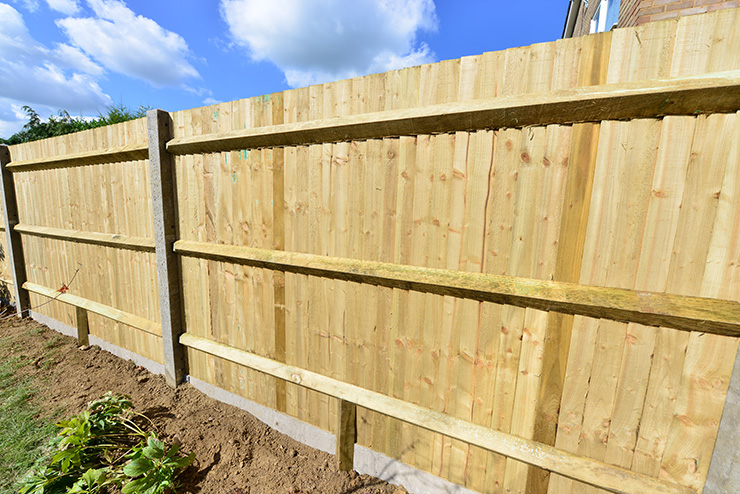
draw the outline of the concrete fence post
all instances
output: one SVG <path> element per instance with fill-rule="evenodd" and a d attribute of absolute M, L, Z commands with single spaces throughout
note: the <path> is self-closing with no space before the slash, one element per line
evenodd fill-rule
<path fill-rule="evenodd" d="M 705 486 L 703 490 L 703 494 L 732 494 L 737 492 L 740 487 L 740 442 L 740 349 L 737 354 L 736 359 L 731 377 L 721 420 Z"/>
<path fill-rule="evenodd" d="M 18 317 L 22 317 L 23 313 L 30 309 L 30 300 L 28 291 L 23 288 L 23 284 L 27 281 L 21 236 L 14 228 L 19 222 L 17 203 L 13 176 L 11 171 L 6 168 L 10 160 L 10 153 L 7 145 L 0 145 L 0 172 L 2 183 L 1 191 L 7 242 L 7 250 L 4 254 L 8 258 L 13 280 L 13 291 Z"/>
<path fill-rule="evenodd" d="M 178 340 L 182 331 L 181 288 L 178 259 L 173 249 L 173 243 L 177 240 L 176 185 L 174 171 L 174 158 L 166 151 L 166 142 L 172 138 L 173 133 L 171 117 L 164 110 L 155 109 L 147 111 L 150 174 L 156 259 L 157 264 L 159 301 L 160 307 L 165 379 L 170 386 L 174 387 L 185 379 L 184 349 Z"/>

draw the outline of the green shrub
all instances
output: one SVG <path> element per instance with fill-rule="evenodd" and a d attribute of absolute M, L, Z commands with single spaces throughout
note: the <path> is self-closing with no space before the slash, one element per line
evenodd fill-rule
<path fill-rule="evenodd" d="M 84 494 L 106 493 L 108 487 L 119 487 L 124 494 L 161 494 L 175 491 L 177 486 L 175 479 L 178 471 L 192 463 L 194 455 L 182 456 L 179 451 L 179 445 L 168 446 L 158 439 L 155 432 L 145 430 L 152 425 L 148 418 L 133 411 L 129 397 L 109 393 L 92 403 L 87 410 L 67 420 L 59 422 L 57 426 L 61 429 L 54 443 L 55 451 L 48 465 L 32 472 L 23 482 L 20 494 L 61 494 L 65 493 Z"/>

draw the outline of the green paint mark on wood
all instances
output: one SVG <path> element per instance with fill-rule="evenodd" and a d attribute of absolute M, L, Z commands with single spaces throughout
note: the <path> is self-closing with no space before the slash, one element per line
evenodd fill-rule
<path fill-rule="evenodd" d="M 237 175 L 238 174 L 234 173 L 232 175 L 232 180 L 235 184 L 237 180 Z"/>
<path fill-rule="evenodd" d="M 219 118 L 219 114 L 218 110 L 215 110 L 213 114 L 213 119 L 216 120 Z"/>

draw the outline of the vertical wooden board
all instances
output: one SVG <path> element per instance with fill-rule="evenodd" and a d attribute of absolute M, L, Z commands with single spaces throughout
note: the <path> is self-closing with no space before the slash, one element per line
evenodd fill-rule
<path fill-rule="evenodd" d="M 652 167 L 649 157 L 637 157 L 642 166 L 636 168 L 634 178 L 623 159 L 639 155 L 640 149 L 634 149 L 637 133 L 630 134 L 631 123 L 603 122 L 600 129 L 590 204 L 588 226 L 581 252 L 585 252 L 580 271 L 580 283 L 606 285 L 619 282 L 606 276 L 611 263 L 626 262 L 619 249 L 632 253 L 637 239 L 631 231 L 624 231 L 617 241 L 613 231 L 627 214 L 640 225 L 640 209 L 629 202 L 630 192 L 637 194 L 640 189 L 640 180 Z M 601 322 L 586 318 L 575 317 L 572 342 L 565 378 L 556 442 L 556 447 L 586 455 L 593 454 L 598 457 L 604 435 L 604 421 L 609 419 L 613 402 L 608 386 L 591 376 L 593 368 L 600 372 L 615 385 L 613 368 L 621 361 L 608 360 L 611 354 L 605 351 L 607 347 L 620 349 L 624 339 L 623 325 L 605 321 Z M 583 487 L 555 474 L 550 479 L 550 492 L 570 492 L 574 486 L 578 489 Z M 566 218 L 565 228 L 571 228 L 584 219 L 581 211 L 573 219 Z M 561 274 L 572 277 L 578 270 L 571 260 Z M 581 163 L 593 158 L 592 148 L 578 158 Z M 590 393 L 589 382 L 596 387 L 604 384 L 603 392 L 598 389 Z M 572 247 L 578 249 L 581 241 L 574 241 Z M 624 245 L 631 237 L 633 246 Z M 585 185 L 583 194 L 587 195 L 589 186 Z M 637 124 L 643 130 L 648 123 Z"/>
<path fill-rule="evenodd" d="M 562 90 L 574 88 L 578 86 L 578 76 L 581 59 L 582 46 L 584 37 L 578 37 L 559 39 L 554 42 L 554 53 L 552 63 L 552 78 L 550 90 Z"/>
<path fill-rule="evenodd" d="M 460 90 L 459 86 L 460 82 L 460 59 L 453 59 L 440 62 L 440 74 L 439 87 L 437 91 L 437 103 L 447 103 L 459 101 Z"/>
<path fill-rule="evenodd" d="M 562 216 L 557 244 L 556 265 L 553 279 L 560 281 L 578 282 L 580 278 L 580 270 L 583 254 L 598 145 L 600 125 L 596 124 L 579 124 L 572 127 L 569 152 L 565 159 L 555 159 L 551 166 L 567 167 L 562 204 Z M 549 319 L 543 361 L 543 373 L 537 412 L 539 423 L 535 425 L 534 439 L 549 444 L 554 444 L 562 397 L 571 338 L 573 316 L 551 313 Z M 534 474 L 529 476 L 534 489 L 542 489 L 542 485 L 547 483 L 547 474 Z"/>
<path fill-rule="evenodd" d="M 498 351 L 502 325 L 502 306 L 484 303 L 479 306 L 478 319 L 478 327 L 474 350 L 474 364 L 472 368 L 472 400 L 469 420 L 477 424 L 489 426 L 493 423 L 494 407 L 494 388 L 499 356 Z M 478 166 L 488 166 L 485 176 L 481 175 L 479 179 L 484 185 L 485 195 L 483 206 L 484 211 L 481 252 L 479 260 L 469 253 L 467 263 L 469 269 L 480 261 L 482 272 L 494 272 L 502 267 L 498 262 L 498 246 L 493 237 L 500 232 L 500 225 L 491 221 L 494 210 L 491 205 L 497 202 L 502 205 L 500 194 L 503 190 L 497 182 L 507 176 L 502 171 L 500 160 L 501 156 L 498 146 L 508 136 L 491 133 L 476 133 L 484 140 L 479 143 L 477 154 L 482 158 Z M 469 446 L 465 474 L 465 485 L 480 492 L 499 492 L 502 487 L 503 477 L 498 470 L 494 471 L 490 466 L 497 464 L 499 468 L 503 467 L 502 458 L 476 447 Z M 462 352 L 473 342 L 461 339 Z M 471 231 L 468 240 L 474 243 L 478 234 Z M 463 371 L 459 381 L 465 380 Z M 472 210 L 465 215 L 471 218 Z"/>
<path fill-rule="evenodd" d="M 532 277 L 535 258 L 540 188 L 542 188 L 542 174 L 545 146 L 546 128 L 542 127 L 523 129 L 514 195 L 513 226 L 508 271 L 511 276 Z M 503 324 L 514 334 L 518 335 L 518 341 L 510 341 L 509 346 L 513 354 L 507 365 L 500 367 L 501 377 L 510 401 L 502 403 L 501 413 L 507 418 L 503 426 L 505 431 L 525 437 L 530 434 L 528 424 L 531 420 L 531 414 L 536 408 L 530 397 L 531 384 L 537 384 L 535 376 L 530 374 L 530 367 L 537 364 L 531 360 L 536 358 L 536 345 L 540 343 L 535 334 L 540 333 L 530 324 L 539 322 L 530 317 L 528 322 L 526 309 L 506 306 L 504 310 Z M 507 458 L 503 486 L 505 491 L 520 492 L 526 487 L 527 472 L 526 467 Z"/>
<path fill-rule="evenodd" d="M 528 213 L 524 207 L 515 210 L 516 221 L 530 223 L 524 228 L 514 228 L 515 243 L 520 238 L 524 239 L 525 250 L 530 250 L 529 259 L 525 256 L 520 259 L 518 269 L 526 271 L 522 275 L 532 278 L 552 279 L 557 272 L 557 248 L 563 213 L 563 200 L 566 190 L 567 168 L 571 145 L 571 127 L 548 126 L 546 134 L 539 138 L 533 133 L 526 156 L 521 158 L 527 163 L 520 166 L 519 183 L 521 190 L 517 192 L 517 201 L 524 201 L 532 210 Z M 515 399 L 516 407 L 521 411 L 513 415 L 511 432 L 523 437 L 532 438 L 539 435 L 540 439 L 550 443 L 554 442 L 554 432 L 550 438 L 542 438 L 540 430 L 554 424 L 554 419 L 547 402 L 542 405 L 541 400 L 553 400 L 550 396 L 543 397 L 542 388 L 547 385 L 546 379 L 550 370 L 545 364 L 553 365 L 545 353 L 552 339 L 560 337 L 560 327 L 554 328 L 549 325 L 549 318 L 546 312 L 527 309 L 525 313 Z M 543 491 L 546 484 L 542 479 L 536 487 L 528 478 L 537 475 L 535 470 L 517 462 L 509 461 L 506 468 L 505 489 L 533 492 L 538 488 Z M 559 406 L 559 394 L 555 400 Z"/>
<path fill-rule="evenodd" d="M 348 258 L 363 259 L 365 247 L 364 217 L 367 194 L 366 185 L 369 181 L 368 158 L 369 141 L 352 141 L 350 145 L 347 166 L 348 175 L 347 198 L 347 223 L 345 251 L 341 255 Z M 347 295 L 346 302 L 346 316 L 344 348 L 344 381 L 363 386 L 364 376 L 370 371 L 362 346 L 363 332 L 366 328 L 367 317 L 360 316 L 366 308 L 369 314 L 375 314 L 375 300 L 363 300 L 363 285 L 351 282 L 346 284 Z M 357 414 L 358 428 L 358 440 L 364 443 L 365 437 L 366 410 L 360 409 Z"/>
<path fill-rule="evenodd" d="M 460 59 L 460 78 L 458 90 L 459 92 L 457 101 L 468 101 L 478 99 L 481 97 L 483 82 L 485 73 L 483 65 L 483 55 L 467 56 Z"/>
<path fill-rule="evenodd" d="M 414 188 L 416 179 L 416 137 L 399 137 L 398 164 L 399 175 L 396 195 L 397 199 L 397 217 L 392 256 L 395 263 L 408 264 L 410 258 L 413 223 Z M 390 372 L 388 387 L 388 394 L 396 398 L 403 399 L 405 392 L 407 347 L 408 341 L 408 327 L 405 323 L 410 292 L 394 288 L 392 296 L 390 335 L 389 341 L 392 349 L 389 362 Z M 390 420 L 387 427 L 385 452 L 391 457 L 400 458 L 405 447 L 403 431 L 409 427 L 396 420 Z"/>
<path fill-rule="evenodd" d="M 564 192 L 567 159 L 570 149 L 570 127 L 551 126 L 534 132 L 526 139 L 528 145 L 521 156 L 522 162 L 519 168 L 517 195 L 517 205 L 515 210 L 514 243 L 512 247 L 512 269 L 517 275 L 533 278 L 552 279 L 556 270 L 556 247 L 562 214 L 562 200 Z M 522 437 L 532 438 L 538 417 L 538 402 L 540 391 L 548 317 L 545 312 L 526 309 L 523 321 L 521 348 L 514 401 L 519 412 L 512 414 L 511 432 Z M 525 465 L 509 460 L 506 467 L 505 489 L 512 491 L 526 491 L 529 469 Z"/>
<path fill-rule="evenodd" d="M 597 323 L 594 319 L 577 316 L 573 320 L 572 339 L 563 388 L 562 398 L 555 446 L 566 451 L 577 451 L 579 442 L 583 432 L 583 422 L 590 376 L 592 371 L 596 347 Z M 551 474 L 549 480 L 548 493 L 567 493 L 573 490 L 574 481 L 559 475 Z"/>
<path fill-rule="evenodd" d="M 407 264 L 424 265 L 426 258 L 427 239 L 429 235 L 429 206 L 431 199 L 431 188 L 429 180 L 434 160 L 433 155 L 434 150 L 431 136 L 417 136 L 416 141 L 416 155 L 412 165 L 415 167 L 413 179 L 413 205 L 410 212 L 412 221 L 409 226 L 408 253 Z M 399 320 L 399 327 L 406 335 L 406 349 L 404 379 L 401 389 L 402 399 L 419 404 L 421 397 L 422 362 L 423 344 L 423 316 L 427 300 L 424 293 L 409 292 L 404 309 Z M 419 442 L 417 428 L 405 425 L 402 429 L 402 440 L 404 447 L 401 459 L 406 463 L 416 465 L 416 451 Z"/>
<path fill-rule="evenodd" d="M 316 200 L 317 211 L 314 216 L 318 222 L 316 226 L 318 231 L 316 248 L 320 249 L 318 253 L 322 255 L 330 254 L 336 233 L 333 228 L 334 222 L 334 211 L 332 207 L 332 186 L 333 144 L 322 144 L 320 160 L 314 172 L 317 176 L 313 179 L 320 183 L 320 195 Z M 320 307 L 319 315 L 322 333 L 320 356 L 322 371 L 331 376 L 336 375 L 333 370 L 338 367 L 342 356 L 332 353 L 333 339 L 332 319 L 334 280 L 318 279 L 321 296 L 319 301 Z M 338 401 L 332 397 L 327 397 L 326 400 L 328 425 L 336 424 L 338 419 L 337 413 Z"/>
<path fill-rule="evenodd" d="M 667 284 L 669 292 L 683 294 L 696 294 L 696 280 L 703 279 L 709 243 L 705 240 L 711 238 L 725 174 L 727 168 L 732 136 L 735 123 L 735 115 L 722 115 L 698 116 L 686 175 L 682 205 L 679 217 L 675 243 L 671 258 L 671 267 Z"/>
<path fill-rule="evenodd" d="M 453 234 L 459 227 L 460 235 L 457 256 L 458 268 L 465 271 L 482 272 L 483 262 L 486 218 L 485 213 L 493 164 L 493 132 L 481 131 L 471 135 L 468 147 L 465 151 L 465 165 L 456 168 L 453 178 L 460 176 L 464 181 L 462 195 L 464 199 L 462 217 L 459 225 L 450 226 L 450 244 L 454 239 Z M 451 360 L 449 380 L 450 397 L 445 412 L 471 422 L 474 417 L 474 403 L 478 392 L 476 388 L 476 367 L 479 361 L 478 346 L 482 332 L 488 332 L 488 328 L 481 327 L 481 303 L 467 300 L 455 300 L 454 305 L 453 335 L 451 339 Z M 448 441 L 450 445 L 450 457 L 445 477 L 461 484 L 470 484 L 473 478 L 481 474 L 469 469 L 470 446 L 458 441 Z M 451 258 L 448 251 L 448 262 L 457 260 Z M 453 191 L 453 199 L 460 193 Z"/>
<path fill-rule="evenodd" d="M 301 179 L 305 185 L 304 195 L 305 209 L 303 234 L 307 236 L 307 248 L 309 252 L 321 255 L 322 251 L 322 237 L 320 229 L 322 206 L 320 202 L 322 198 L 323 154 L 323 145 L 313 145 L 308 148 Z M 325 321 L 323 320 L 322 305 L 324 297 L 322 279 L 315 277 L 308 277 L 306 281 L 308 289 L 308 315 L 309 355 L 309 368 L 323 375 L 328 375 L 327 367 L 329 354 L 325 345 L 328 335 Z M 312 402 L 315 423 L 325 430 L 330 430 L 329 415 L 329 401 L 326 395 L 313 395 Z"/>
<path fill-rule="evenodd" d="M 442 268 L 446 267 L 452 193 L 451 181 L 455 152 L 455 135 L 444 134 L 431 137 L 432 158 L 427 169 L 428 185 L 431 189 L 426 213 L 422 215 L 421 241 L 425 242 L 423 266 Z M 421 343 L 420 366 L 418 376 L 421 396 L 419 404 L 428 408 L 441 409 L 446 405 L 440 401 L 436 387 L 444 385 L 439 379 L 444 313 L 445 297 L 434 295 L 426 295 L 424 309 L 418 315 L 422 324 L 421 332 Z M 433 463 L 433 451 L 435 442 L 442 441 L 441 436 L 424 431 L 418 436 L 420 443 L 416 450 L 417 465 L 426 471 L 432 471 Z M 465 138 L 463 146 L 468 144 Z"/>
<path fill-rule="evenodd" d="M 383 140 L 373 139 L 367 141 L 366 169 L 363 196 L 362 217 L 356 226 L 361 227 L 362 259 L 379 261 L 381 254 L 381 240 L 383 236 L 383 225 L 384 175 Z M 358 382 L 365 388 L 374 390 L 375 382 L 374 374 L 382 371 L 373 364 L 377 361 L 376 356 L 381 353 L 383 344 L 379 339 L 385 324 L 384 314 L 390 309 L 385 306 L 385 300 L 381 295 L 388 290 L 369 285 L 361 285 L 359 292 L 364 304 L 356 319 L 362 322 L 358 326 L 361 332 L 356 343 L 359 347 L 360 359 L 367 362 L 367 367 L 363 366 L 364 371 Z M 361 425 L 358 432 L 359 440 L 373 450 L 378 448 L 374 445 L 375 429 L 383 418 L 366 409 L 361 409 L 358 417 Z M 379 82 L 371 77 L 368 81 L 371 96 L 376 93 Z M 377 100 L 373 97 L 373 102 L 377 105 Z"/>
<path fill-rule="evenodd" d="M 290 273 L 285 273 L 284 277 L 285 289 L 285 316 L 286 338 L 286 362 L 291 365 L 301 366 L 301 360 L 304 350 L 297 327 L 300 320 L 300 315 L 297 309 L 296 279 L 297 275 Z M 284 243 L 286 250 L 291 251 L 295 249 L 295 237 L 296 225 L 295 214 L 290 214 L 294 209 L 296 198 L 295 172 L 297 165 L 297 147 L 287 147 L 284 151 Z M 296 417 L 301 416 L 305 400 L 305 391 L 297 386 L 289 384 L 286 388 L 286 411 Z"/>
<path fill-rule="evenodd" d="M 676 22 L 678 23 L 674 53 L 671 66 L 671 77 L 695 75 L 705 73 L 712 48 L 712 37 L 717 25 L 717 15 L 701 15 L 699 16 L 687 16 L 679 18 Z"/>
<path fill-rule="evenodd" d="M 589 229 L 594 232 L 593 240 L 599 239 L 600 254 L 585 256 L 581 282 L 632 289 L 644 232 L 647 213 L 646 199 L 650 194 L 660 132 L 660 122 L 653 120 L 635 120 L 626 124 L 617 125 L 615 138 L 611 147 L 604 150 L 604 159 L 611 162 L 610 180 L 606 183 L 595 182 L 594 191 L 599 191 L 601 203 L 597 208 L 592 201 Z M 609 321 L 599 321 L 596 339 L 596 350 L 584 412 L 581 438 L 577 453 L 601 460 L 605 457 L 610 428 L 616 409 L 621 405 L 614 400 L 618 393 L 619 376 L 626 339 L 632 341 L 636 336 L 630 336 L 626 325 Z M 573 492 L 592 492 L 596 489 L 575 483 Z M 597 158 L 598 167 L 606 162 Z M 590 248 L 587 236 L 586 253 Z M 651 346 L 649 337 L 647 345 Z"/>
<path fill-rule="evenodd" d="M 661 466 L 660 477 L 688 486 L 698 491 L 703 487 L 707 474 L 722 411 L 738 345 L 737 339 L 721 336 L 698 333 L 691 333 L 688 344 L 680 388 L 676 401 L 670 430 L 666 442 L 666 447 Z"/>
<path fill-rule="evenodd" d="M 384 93 L 385 110 L 397 110 L 401 108 L 401 91 L 402 75 L 404 68 L 399 70 L 392 70 L 384 73 Z"/>
<path fill-rule="evenodd" d="M 460 268 L 463 228 L 466 198 L 466 177 L 469 143 L 469 133 L 459 132 L 455 134 L 455 143 L 452 173 L 448 179 L 451 183 L 450 212 L 446 245 L 445 268 L 455 270 Z M 455 372 L 455 361 L 460 333 L 455 330 L 455 298 L 445 296 L 443 300 L 440 346 L 438 356 L 437 376 L 435 380 L 436 408 L 449 413 L 454 413 L 454 401 L 452 378 Z M 449 479 L 451 464 L 452 443 L 449 438 L 437 434 L 432 447 L 432 473 Z M 464 468 L 453 469 L 460 479 L 464 477 Z M 464 461 L 457 463 L 464 466 Z M 456 483 L 463 483 L 459 479 Z"/>
<path fill-rule="evenodd" d="M 607 78 L 606 83 L 616 83 L 655 79 L 662 79 L 670 77 L 671 67 L 678 23 L 674 21 L 668 22 L 654 22 L 628 29 L 613 30 Z"/>
<path fill-rule="evenodd" d="M 740 69 L 740 63 L 737 56 L 732 56 L 740 51 L 740 10 L 736 9 L 726 9 L 718 11 L 712 15 L 717 16 L 717 23 L 715 34 L 711 39 L 712 47 L 709 57 L 707 68 L 707 72 L 719 72 Z M 716 33 L 722 33 L 722 35 L 717 35 Z"/>
<path fill-rule="evenodd" d="M 327 199 L 329 208 L 332 212 L 328 220 L 330 224 L 327 251 L 330 256 L 339 256 L 346 255 L 349 227 L 349 204 L 348 189 L 350 182 L 350 144 L 345 142 L 332 145 L 329 166 L 329 176 L 324 178 L 330 182 Z M 330 368 L 331 376 L 344 376 L 347 355 L 346 342 L 346 328 L 348 323 L 347 302 L 349 294 L 349 283 L 331 280 L 326 282 L 327 293 L 332 303 L 327 312 L 329 335 L 329 352 L 332 357 Z M 334 401 L 329 408 L 335 410 Z"/>
<path fill-rule="evenodd" d="M 583 37 L 583 41 L 581 55 L 581 59 L 578 76 L 578 86 L 588 86 L 602 84 L 606 83 L 608 70 L 610 63 L 609 53 L 610 53 L 613 31 L 600 33 Z"/>
<path fill-rule="evenodd" d="M 724 244 L 723 249 L 731 250 L 738 240 L 728 237 L 729 220 L 737 214 L 730 208 L 720 207 L 724 184 L 728 185 L 727 193 L 731 198 L 737 171 L 737 149 L 738 121 L 736 115 L 713 115 L 705 119 L 699 118 L 692 153 L 693 160 L 689 163 L 683 206 L 679 222 L 679 233 L 685 227 L 692 228 L 691 241 L 676 242 L 676 251 L 682 250 L 681 254 L 673 256 L 672 263 L 680 263 L 695 259 L 700 266 L 695 268 L 679 265 L 675 277 L 669 278 L 669 282 L 683 282 L 679 292 L 697 292 L 696 279 L 702 279 L 697 296 L 727 298 L 735 288 L 721 286 L 722 273 L 717 270 L 705 270 L 710 253 L 709 246 L 713 244 L 713 257 L 718 251 L 717 243 Z M 714 442 L 737 349 L 737 340 L 715 335 L 692 333 L 689 339 L 679 388 L 661 466 L 660 475 L 698 490 L 702 487 L 706 478 Z M 704 219 L 702 224 L 695 223 L 700 215 Z M 698 167 L 702 167 L 705 173 L 697 174 Z M 701 238 L 710 238 L 705 246 Z M 708 139 L 699 139 L 710 134 L 714 137 Z"/>
<path fill-rule="evenodd" d="M 375 188 L 383 196 L 379 198 L 378 213 L 373 219 L 375 227 L 379 233 L 376 239 L 378 251 L 376 258 L 382 262 L 393 262 L 398 208 L 397 196 L 398 182 L 399 139 L 384 139 L 382 142 L 379 169 L 375 176 Z M 393 289 L 377 287 L 378 301 L 376 316 L 375 342 L 376 348 L 373 358 L 375 362 L 371 386 L 373 390 L 390 395 L 389 385 L 392 371 L 390 364 L 391 353 L 394 344 L 391 335 Z M 373 418 L 372 443 L 375 450 L 384 451 L 389 418 L 375 414 Z"/>
<path fill-rule="evenodd" d="M 667 274 L 667 264 L 675 231 L 693 130 L 693 119 L 689 117 L 671 117 L 663 123 L 653 179 L 648 201 L 646 225 L 639 257 L 635 287 L 642 290 L 664 291 Z M 627 331 L 615 398 L 616 407 L 610 422 L 604 460 L 628 468 L 632 463 L 638 430 L 650 434 L 640 423 L 644 403 L 652 407 L 654 403 L 645 401 L 656 333 L 656 329 L 630 324 Z"/>
<path fill-rule="evenodd" d="M 498 132 L 493 161 L 493 182 L 489 190 L 489 198 L 486 211 L 486 256 L 484 262 L 485 271 L 494 274 L 510 274 L 510 262 L 514 223 L 514 214 L 518 173 L 518 167 L 521 160 L 522 131 L 515 129 L 507 129 Z M 500 316 L 497 356 L 492 386 L 486 391 L 493 395 L 490 427 L 498 430 L 509 431 L 514 390 L 512 378 L 517 372 L 521 329 L 521 325 L 515 323 L 511 316 L 516 314 L 515 308 L 504 306 L 499 314 L 491 314 L 496 322 Z M 506 458 L 496 455 L 490 455 L 487 461 L 488 483 L 499 488 L 503 487 Z"/>
<path fill-rule="evenodd" d="M 311 186 L 317 185 L 318 181 L 312 174 L 312 170 L 321 160 L 321 146 L 311 146 L 298 148 L 297 157 L 298 163 L 295 171 L 297 184 L 296 235 L 300 240 L 297 246 L 299 252 L 314 252 L 317 241 L 318 233 L 315 226 L 315 215 L 312 210 L 312 193 L 317 191 L 312 190 Z M 300 276 L 297 281 L 302 285 L 303 298 L 301 302 L 301 310 L 304 315 L 305 326 L 300 329 L 305 345 L 304 367 L 315 372 L 321 372 L 321 333 L 322 329 L 319 323 L 319 300 L 321 295 L 317 289 L 317 284 L 315 278 L 308 276 Z M 327 403 L 322 396 L 315 392 L 311 392 L 307 395 L 310 422 L 315 425 L 323 425 L 326 430 L 330 426 L 326 421 L 326 417 L 322 417 L 325 411 L 328 415 Z"/>
<path fill-rule="evenodd" d="M 494 98 L 503 94 L 503 85 L 505 61 L 505 51 L 498 51 L 496 52 L 488 52 L 481 55 L 482 59 L 482 69 L 481 98 Z"/>
<path fill-rule="evenodd" d="M 740 166 L 740 114 L 736 114 L 734 131 L 731 141 L 726 170 L 717 207 L 715 226 L 712 232 L 705 271 L 705 281 L 707 285 L 711 282 L 716 283 L 717 297 L 730 300 L 738 300 L 740 296 L 738 292 L 739 286 L 736 282 L 740 265 L 737 261 L 740 254 L 740 244 L 737 233 L 740 226 L 740 221 L 738 217 L 740 210 L 737 205 L 740 200 L 740 174 L 738 170 Z"/>
<path fill-rule="evenodd" d="M 441 91 L 439 82 L 441 78 L 442 69 L 440 64 L 426 64 L 419 67 L 420 70 L 418 84 L 418 103 L 412 106 L 422 106 L 438 104 L 443 97 L 439 95 Z"/>

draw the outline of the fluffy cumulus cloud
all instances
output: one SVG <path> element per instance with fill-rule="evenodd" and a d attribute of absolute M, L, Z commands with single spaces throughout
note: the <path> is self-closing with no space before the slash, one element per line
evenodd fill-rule
<path fill-rule="evenodd" d="M 235 42 L 247 48 L 253 60 L 270 60 L 285 73 L 288 84 L 294 87 L 389 70 L 432 61 L 433 55 L 425 44 L 416 42 L 416 35 L 420 30 L 436 30 L 437 22 L 433 0 L 318 0 L 311 2 L 299 0 L 220 0 L 221 13 Z"/>
<path fill-rule="evenodd" d="M 57 20 L 57 25 L 66 33 L 73 45 L 77 47 L 107 69 L 132 77 L 142 79 L 157 87 L 181 85 L 185 79 L 200 77 L 197 71 L 188 61 L 189 51 L 187 43 L 181 36 L 165 29 L 151 19 L 136 14 L 122 2 L 117 0 L 88 0 L 88 4 L 96 17 L 70 17 Z"/>
<path fill-rule="evenodd" d="M 63 107 L 71 112 L 94 112 L 112 103 L 111 98 L 103 92 L 97 81 L 97 76 L 104 70 L 78 49 L 70 45 L 62 44 L 49 48 L 38 42 L 31 36 L 21 14 L 9 4 L 0 3 L 0 84 L 0 135 L 7 136 L 18 130 L 25 121 L 21 106 L 26 105 L 32 106 L 41 113 L 49 113 Z"/>

